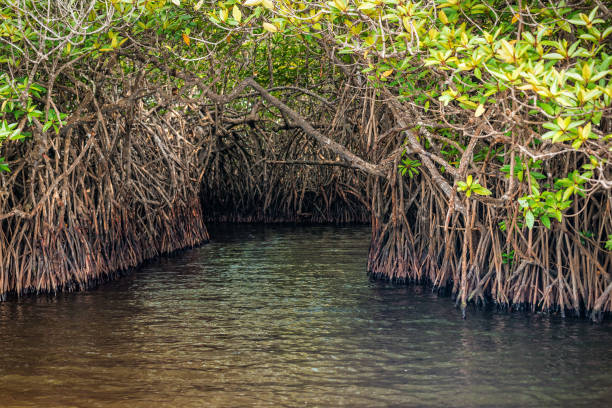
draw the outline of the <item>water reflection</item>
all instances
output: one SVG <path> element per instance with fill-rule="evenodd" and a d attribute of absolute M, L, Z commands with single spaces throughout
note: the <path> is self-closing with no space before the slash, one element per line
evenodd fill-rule
<path fill-rule="evenodd" d="M 369 282 L 364 274 L 369 234 L 367 227 L 269 227 L 243 226 L 212 229 L 213 244 L 155 262 L 128 276 L 89 292 L 21 300 L 0 304 L 0 406 L 150 407 L 253 406 L 597 406 L 612 401 L 612 380 L 606 371 L 611 362 L 612 326 L 594 326 L 586 322 L 473 311 L 463 322 L 449 300 L 438 297 L 425 290 Z"/>

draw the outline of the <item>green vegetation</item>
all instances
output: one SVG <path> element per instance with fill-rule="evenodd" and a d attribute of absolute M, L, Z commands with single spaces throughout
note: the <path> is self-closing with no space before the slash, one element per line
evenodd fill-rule
<path fill-rule="evenodd" d="M 109 192 L 125 194 L 117 180 L 142 179 L 132 198 L 115 199 L 118 209 L 134 201 L 141 203 L 142 218 L 199 194 L 214 220 L 286 220 L 303 213 L 310 221 L 350 221 L 372 216 L 373 242 L 369 262 L 369 273 L 390 279 L 423 281 L 452 289 L 463 309 L 470 300 L 537 309 L 605 312 L 612 309 L 612 12 L 603 2 L 471 1 L 338 0 L 328 1 L 248 0 L 95 0 L 42 2 L 31 0 L 8 0 L 0 8 L 0 177 L 7 194 L 0 199 L 3 245 L 18 255 L 28 246 L 8 236 L 21 230 L 22 223 L 67 200 L 59 196 L 71 163 L 86 154 L 82 170 L 101 167 L 74 195 L 74 206 L 85 200 L 82 195 L 111 165 L 117 168 L 107 176 Z M 24 259 L 0 265 L 0 293 L 12 289 L 15 265 L 25 269 Z M 46 221 L 48 225 L 70 224 L 70 217 L 65 212 Z M 147 134 L 135 148 L 130 134 Z M 179 177 L 175 168 L 182 159 L 189 163 Z M 124 164 L 135 153 L 141 164 Z M 43 163 L 47 171 L 42 179 L 36 168 Z M 145 186 L 149 179 L 158 180 L 157 189 Z M 180 191 L 180 183 L 188 184 L 189 193 Z"/>

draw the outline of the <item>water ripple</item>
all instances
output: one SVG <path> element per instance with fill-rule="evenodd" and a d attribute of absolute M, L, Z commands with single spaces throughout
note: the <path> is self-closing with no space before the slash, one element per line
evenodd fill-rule
<path fill-rule="evenodd" d="M 401 287 L 369 282 L 365 274 L 369 234 L 368 227 L 298 227 L 218 226 L 212 230 L 213 243 L 149 265 L 124 278 L 88 292 L 0 303 L 0 406 L 41 407 L 238 407 L 349 406 L 353 407 L 492 406 L 602 406 L 612 401 L 612 380 L 607 371 L 612 361 L 612 325 L 593 326 L 586 322 L 475 311 L 463 322 L 449 299 L 438 298 L 425 289 Z"/>

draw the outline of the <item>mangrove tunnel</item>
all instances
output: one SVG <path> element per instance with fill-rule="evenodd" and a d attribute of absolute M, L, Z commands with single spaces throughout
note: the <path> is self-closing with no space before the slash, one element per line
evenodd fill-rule
<path fill-rule="evenodd" d="M 208 242 L 207 223 L 369 223 L 372 229 L 367 268 L 370 278 L 426 285 L 455 298 L 465 317 L 466 304 L 493 304 L 501 308 L 587 316 L 600 321 L 612 308 L 612 155 L 611 8 L 601 1 L 573 0 L 562 2 L 476 0 L 472 1 L 334 0 L 329 2 L 289 0 L 2 0 L 0 14 L 0 298 L 85 289 L 155 257 Z"/>

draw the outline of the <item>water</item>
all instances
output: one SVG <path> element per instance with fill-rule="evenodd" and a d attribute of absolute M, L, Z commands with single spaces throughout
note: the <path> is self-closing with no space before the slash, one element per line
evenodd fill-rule
<path fill-rule="evenodd" d="M 582 321 L 471 310 L 465 322 L 448 298 L 440 298 L 425 290 L 368 282 L 365 269 L 369 232 L 367 227 L 266 227 L 241 226 L 212 229 L 213 244 L 152 263 L 126 277 L 88 292 L 17 300 L 0 304 L 0 407 L 222 407 L 259 406 L 280 407 L 487 406 L 612 406 L 612 324 L 598 326 Z"/>

